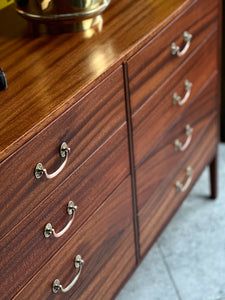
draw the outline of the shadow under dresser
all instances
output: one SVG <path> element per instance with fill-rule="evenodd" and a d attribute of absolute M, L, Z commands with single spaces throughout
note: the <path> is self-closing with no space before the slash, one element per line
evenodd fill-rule
<path fill-rule="evenodd" d="M 12 6 L 0 11 L 1 34 L 0 39 L 0 67 L 4 70 L 9 87 L 0 92 L 0 201 L 0 289 L 1 299 L 113 299 L 151 247 L 188 194 L 205 167 L 209 166 L 211 182 L 211 198 L 215 199 L 217 191 L 217 146 L 219 138 L 221 17 L 222 1 L 200 0 L 139 0 L 112 1 L 102 17 L 104 21 L 102 30 L 31 37 L 25 20 L 17 15 Z"/>

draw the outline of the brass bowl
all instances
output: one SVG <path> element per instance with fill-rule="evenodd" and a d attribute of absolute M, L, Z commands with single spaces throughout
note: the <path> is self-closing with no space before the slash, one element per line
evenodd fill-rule
<path fill-rule="evenodd" d="M 45 24 L 50 23 L 54 23 L 73 22 L 82 24 L 89 22 L 91 28 L 91 24 L 94 24 L 95 18 L 100 15 L 107 8 L 111 1 L 112 0 L 16 0 L 16 10 L 21 16 L 30 21 Z M 89 29 L 82 26 L 80 26 L 80 30 Z"/>

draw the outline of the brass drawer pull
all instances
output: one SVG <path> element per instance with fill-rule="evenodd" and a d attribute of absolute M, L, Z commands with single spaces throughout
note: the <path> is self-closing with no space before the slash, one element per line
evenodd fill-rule
<path fill-rule="evenodd" d="M 179 182 L 181 181 L 176 181 L 176 190 L 179 192 L 185 192 L 187 190 L 191 183 L 193 176 L 193 171 L 191 167 L 189 165 L 186 170 L 186 182 L 183 184 Z"/>
<path fill-rule="evenodd" d="M 184 144 L 183 144 L 178 140 L 180 139 L 176 139 L 174 142 L 174 147 L 175 151 L 185 151 L 188 147 L 191 141 L 192 137 L 193 128 L 188 124 L 187 126 L 186 124 L 185 131 L 187 138 Z"/>
<path fill-rule="evenodd" d="M 57 234 L 55 231 L 51 224 L 51 223 L 46 224 L 45 228 L 44 229 L 44 236 L 47 238 L 51 236 L 49 235 L 53 234 L 54 237 L 58 238 L 62 236 L 70 227 L 73 222 L 76 210 L 77 210 L 77 206 L 74 205 L 73 201 L 70 201 L 68 204 L 67 209 L 67 213 L 68 215 L 72 215 L 72 217 L 65 227 L 59 232 Z"/>
<path fill-rule="evenodd" d="M 190 46 L 191 42 L 192 36 L 188 31 L 184 31 L 183 35 L 184 37 L 184 42 L 186 43 L 182 51 L 180 51 L 180 47 L 178 46 L 173 42 L 171 45 L 171 54 L 173 55 L 177 55 L 179 57 L 183 56 L 188 50 Z"/>
<path fill-rule="evenodd" d="M 74 265 L 77 270 L 79 267 L 79 270 L 72 282 L 67 286 L 68 287 L 63 288 L 59 280 L 60 279 L 57 279 L 54 281 L 52 291 L 53 289 L 53 293 L 56 293 L 61 290 L 64 293 L 68 292 L 76 283 L 79 278 L 80 275 L 82 270 L 82 265 L 84 264 L 84 260 L 83 262 L 81 255 L 77 255 L 75 259 L 75 263 Z"/>
<path fill-rule="evenodd" d="M 47 179 L 51 179 L 57 176 L 64 168 L 67 162 L 68 158 L 68 156 L 70 149 L 65 142 L 63 142 L 60 147 L 60 156 L 65 159 L 61 166 L 55 172 L 51 174 L 48 174 L 47 170 L 43 167 L 42 163 L 38 163 L 35 168 L 34 173 L 34 174 L 37 179 L 41 178 L 44 173 Z"/>
<path fill-rule="evenodd" d="M 184 105 L 187 101 L 189 98 L 191 93 L 192 83 L 190 81 L 186 80 L 185 80 L 184 84 L 184 88 L 186 92 L 184 97 L 182 100 L 181 97 L 176 93 L 174 93 L 173 96 L 173 103 L 174 105 L 178 104 L 180 106 Z"/>

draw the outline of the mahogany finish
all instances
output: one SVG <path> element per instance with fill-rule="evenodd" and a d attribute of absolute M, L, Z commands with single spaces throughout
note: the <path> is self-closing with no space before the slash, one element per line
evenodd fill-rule
<path fill-rule="evenodd" d="M 1 282 L 0 293 L 2 299 L 101 299 L 108 300 L 112 299 L 133 271 L 183 201 L 205 166 L 210 165 L 212 197 L 216 197 L 217 175 L 217 157 L 219 102 L 219 80 L 220 14 L 221 0 L 125 0 L 119 1 L 113 0 L 103 15 L 103 28 L 97 27 L 85 32 L 32 37 L 26 22 L 16 14 L 12 7 L 0 11 L 0 66 L 5 72 L 8 82 L 8 88 L 0 93 L 0 169 L 1 173 L 0 190 L 0 278 Z M 54 179 L 47 180 L 43 175 L 41 179 L 34 178 L 34 168 L 40 161 L 51 174 L 64 162 L 58 154 L 59 147 L 64 140 L 71 149 L 65 169 Z M 68 231 L 58 239 L 52 236 L 46 239 L 42 234 L 45 226 L 49 221 L 58 233 L 72 218 L 66 214 L 66 206 L 71 199 L 78 207 L 73 223 Z M 69 292 L 53 294 L 52 283 L 57 277 L 65 288 L 78 273 L 73 266 L 76 254 L 81 254 L 85 262 L 79 280 Z M 172 41 L 184 48 L 183 33 L 187 29 L 193 36 L 190 47 L 184 56 L 176 57 L 171 54 Z M 183 152 L 174 152 L 174 139 L 186 140 L 185 127 L 188 123 L 194 129 L 192 139 L 188 148 Z M 183 82 L 187 79 L 193 83 L 190 97 L 185 105 L 179 106 L 172 103 L 173 94 L 177 92 L 181 97 L 185 94 Z M 185 169 L 190 165 L 194 171 L 192 182 L 186 192 L 176 192 L 175 181 L 186 182 Z"/>
<path fill-rule="evenodd" d="M 130 177 L 128 177 L 115 191 L 70 240 L 34 277 L 29 284 L 25 286 L 19 294 L 13 299 L 67 299 L 73 295 L 73 299 L 111 299 L 120 285 L 120 284 L 135 267 L 135 256 L 132 211 L 131 190 Z M 72 280 L 76 273 L 74 266 L 74 258 L 77 254 L 81 255 L 84 261 L 82 272 L 80 277 L 76 284 L 75 288 L 66 294 L 60 293 L 54 295 L 51 290 L 53 281 L 58 277 L 64 287 Z"/>
<path fill-rule="evenodd" d="M 168 174 L 176 174 L 177 171 L 185 162 L 190 153 L 194 153 L 199 146 L 199 141 L 205 133 L 205 128 L 208 127 L 212 120 L 217 115 L 216 108 L 216 104 L 217 96 L 216 89 L 218 77 L 214 76 L 213 80 L 194 100 L 194 103 L 189 107 L 185 113 L 181 115 L 178 121 L 174 125 L 172 129 L 163 136 L 155 149 L 146 160 L 136 171 L 137 195 L 137 201 L 139 212 L 149 200 L 149 195 L 151 195 L 161 188 L 161 185 L 164 180 L 167 180 Z M 193 129 L 192 138 L 189 147 L 183 152 L 179 151 L 175 151 L 174 146 L 175 139 L 178 139 L 182 142 L 186 140 L 185 127 L 188 123 Z"/>
<path fill-rule="evenodd" d="M 128 61 L 129 97 L 131 105 L 130 117 L 132 121 L 133 137 L 133 163 L 135 171 L 135 198 L 137 203 L 138 217 L 140 255 L 143 256 L 158 236 L 181 203 L 206 165 L 210 163 L 210 169 L 212 197 L 216 196 L 217 177 L 215 176 L 216 168 L 218 134 L 219 130 L 217 121 L 219 114 L 219 80 L 218 76 L 220 59 L 218 55 L 218 49 L 220 45 L 219 28 L 219 2 L 205 1 L 196 1 L 179 15 L 175 20 L 132 57 Z M 183 169 L 183 180 L 188 180 L 185 176 L 186 167 L 191 166 L 195 171 L 190 185 L 186 191 L 176 196 L 175 180 Z M 185 140 L 186 135 L 181 133 L 187 124 L 194 128 L 190 145 L 184 152 L 174 151 L 174 145 L 175 139 Z M 171 55 L 171 45 L 173 41 L 182 49 L 185 45 L 182 34 L 186 30 L 193 35 L 188 51 L 183 56 L 179 57 Z M 173 105 L 173 96 L 175 92 L 182 98 L 185 94 L 184 83 L 187 78 L 192 84 L 192 89 L 188 100 L 183 106 Z"/>
<path fill-rule="evenodd" d="M 162 135 L 171 127 L 173 123 L 180 115 L 192 102 L 192 101 L 212 74 L 218 67 L 217 51 L 216 47 L 211 47 L 216 43 L 218 36 L 214 28 L 214 30 L 202 45 L 201 43 L 195 52 L 194 50 L 192 54 L 185 62 L 172 76 L 148 101 L 146 101 L 142 108 L 135 113 L 132 118 L 133 124 L 134 151 L 135 165 L 138 166 L 154 148 Z M 173 95 L 175 92 L 182 97 L 184 96 L 185 92 L 184 87 L 184 83 L 187 78 L 192 84 L 191 93 L 187 102 L 183 106 L 173 105 Z"/>
<path fill-rule="evenodd" d="M 0 103 L 0 161 L 7 157 L 58 116 L 79 99 L 124 61 L 125 56 L 130 56 L 176 16 L 181 10 L 189 4 L 192 0 L 147 0 L 126 0 L 120 1 L 112 0 L 108 8 L 103 15 L 104 22 L 102 32 L 92 30 L 88 32 L 73 33 L 35 38 L 27 34 L 27 24 L 11 7 L 0 11 L 0 66 L 5 72 L 8 82 L 8 89 L 1 92 Z"/>
<path fill-rule="evenodd" d="M 4 238 L 0 240 L 0 246 L 2 258 L 0 261 L 0 292 L 2 296 L 13 296 L 37 271 L 54 254 L 58 251 L 72 235 L 117 187 L 129 173 L 128 144 L 126 136 L 127 132 L 126 125 L 120 130 L 91 157 L 88 161 L 83 164 L 48 197 L 38 206 L 32 211 L 10 232 Z M 75 218 L 69 230 L 61 237 L 57 239 L 52 236 L 48 238 L 44 238 L 43 232 L 46 224 L 50 222 L 57 232 L 66 226 L 71 217 L 67 215 L 66 208 L 71 199 L 78 208 L 75 214 Z M 18 219 L 20 211 L 18 203 L 18 208 L 12 211 L 10 217 Z M 29 207 L 29 202 L 24 203 Z M 21 270 L 23 275 L 21 277 Z"/>
<path fill-rule="evenodd" d="M 63 114 L 11 157 L 0 165 L 2 174 L 11 174 L 4 179 L 4 184 L 0 184 L 0 194 L 4 195 L 5 202 L 0 201 L 0 218 L 2 222 L 0 229 L 0 238 L 21 221 L 24 216 L 34 207 L 40 203 L 43 199 L 92 154 L 108 139 L 112 136 L 114 132 L 126 122 L 125 105 L 124 101 L 123 80 L 122 68 L 120 67 L 86 96 L 79 101 L 70 109 Z M 66 142 L 71 149 L 69 155 L 68 162 L 63 171 L 53 180 L 47 180 L 44 175 L 39 179 L 34 178 L 34 169 L 37 163 L 41 162 L 50 173 L 56 170 L 64 159 L 60 158 L 59 153 L 59 147 L 62 142 Z M 12 208 L 17 207 L 16 211 Z M 7 202 L 7 207 L 4 203 Z M 20 200 L 18 204 L 18 197 Z"/>
<path fill-rule="evenodd" d="M 215 154 L 218 141 L 217 137 L 218 129 L 218 122 L 215 117 L 213 121 L 209 124 L 194 151 L 189 153 L 189 157 L 175 177 L 173 172 L 168 173 L 167 181 L 162 184 L 160 189 L 156 189 L 156 193 L 152 194 L 146 204 L 138 214 L 140 230 L 140 250 L 141 256 L 144 256 L 160 233 L 168 222 L 171 217 L 182 203 L 183 200 L 187 195 L 206 165 L 210 163 Z M 189 166 L 193 167 L 194 172 L 192 181 L 187 191 L 183 193 L 181 192 L 177 192 L 175 186 L 176 180 L 185 181 L 186 168 Z"/>
<path fill-rule="evenodd" d="M 173 22 L 147 45 L 129 60 L 128 65 L 128 69 L 130 78 L 131 104 L 133 114 L 165 81 L 167 81 L 173 71 L 177 70 L 187 57 L 189 55 L 199 46 L 215 27 L 218 23 L 218 1 L 204 0 L 206 1 L 193 1 L 192 6 L 185 11 Z M 182 48 L 184 47 L 183 36 L 183 31 L 187 31 L 192 35 L 191 46 L 185 55 L 178 58 L 175 56 L 171 55 L 171 45 L 173 41 Z"/>

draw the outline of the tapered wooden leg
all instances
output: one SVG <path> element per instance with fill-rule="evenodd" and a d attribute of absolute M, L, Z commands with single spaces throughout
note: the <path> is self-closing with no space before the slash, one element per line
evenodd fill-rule
<path fill-rule="evenodd" d="M 211 199 L 216 199 L 217 197 L 218 177 L 217 179 L 218 171 L 218 155 L 216 154 L 209 166 L 210 168 L 210 175 L 211 191 Z"/>

